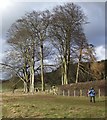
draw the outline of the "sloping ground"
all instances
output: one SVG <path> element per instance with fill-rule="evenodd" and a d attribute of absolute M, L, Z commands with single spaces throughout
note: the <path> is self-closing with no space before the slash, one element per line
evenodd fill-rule
<path fill-rule="evenodd" d="M 79 93 L 79 91 L 82 90 L 84 95 L 86 95 L 89 89 L 92 87 L 95 89 L 96 93 L 97 96 L 100 89 L 101 96 L 106 95 L 105 92 L 106 94 L 106 89 L 104 88 L 107 88 L 106 80 L 98 80 L 100 81 L 95 81 L 85 82 L 81 82 L 76 84 L 76 83 L 71 84 L 67 85 L 64 85 L 59 87 L 62 92 L 64 90 L 66 92 L 69 90 L 71 92 L 75 90 L 78 91 L 78 95 Z"/>
<path fill-rule="evenodd" d="M 3 101 L 2 112 L 3 118 L 105 118 L 105 99 L 104 97 L 98 98 L 96 98 L 96 103 L 90 103 L 88 97 L 70 97 L 53 95 L 39 94 L 30 95 L 18 94 L 5 93 L 4 95 L 3 93 Z"/>
<path fill-rule="evenodd" d="M 8 89 L 6 90 L 12 90 L 14 88 L 18 89 L 23 88 L 23 82 L 18 78 L 17 78 L 10 80 L 6 80 L 2 81 L 2 90 Z"/>

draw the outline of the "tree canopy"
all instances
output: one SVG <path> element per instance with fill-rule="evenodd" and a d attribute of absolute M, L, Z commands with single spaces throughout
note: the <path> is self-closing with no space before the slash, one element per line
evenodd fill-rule
<path fill-rule="evenodd" d="M 74 69 L 70 66 L 75 63 L 77 63 L 77 64 L 75 72 L 76 76 L 74 81 L 77 83 L 79 78 L 79 74 L 81 70 L 83 70 L 87 72 L 90 72 L 86 70 L 85 70 L 83 65 L 82 62 L 95 62 L 94 50 L 94 46 L 90 44 L 89 44 L 84 31 L 84 26 L 87 22 L 87 19 L 85 15 L 81 9 L 81 7 L 73 3 L 68 3 L 66 4 L 57 6 L 51 11 L 48 10 L 44 11 L 33 11 L 29 13 L 27 13 L 20 19 L 19 19 L 14 23 L 13 23 L 8 32 L 8 43 L 11 47 L 11 48 L 8 52 L 7 58 L 5 58 L 9 60 L 5 63 L 3 64 L 9 67 L 14 69 L 12 70 L 19 75 L 21 80 L 23 81 L 24 88 L 24 92 L 29 92 L 33 93 L 35 88 L 35 76 L 40 73 L 41 79 L 41 90 L 44 91 L 45 89 L 45 74 L 47 69 L 45 68 L 57 69 L 59 66 L 60 70 L 61 79 L 60 80 L 62 84 L 69 84 L 69 82 L 72 77 L 71 75 L 70 77 L 70 69 Z M 50 61 L 55 61 L 55 59 L 57 64 L 55 64 Z"/>

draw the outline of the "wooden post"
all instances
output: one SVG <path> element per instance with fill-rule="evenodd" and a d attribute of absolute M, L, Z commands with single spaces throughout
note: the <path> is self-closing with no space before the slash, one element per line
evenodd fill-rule
<path fill-rule="evenodd" d="M 65 93 L 63 89 L 63 96 L 65 96 Z"/>
<path fill-rule="evenodd" d="M 99 99 L 101 95 L 101 93 L 100 88 L 98 94 L 99 92 Z"/>
<path fill-rule="evenodd" d="M 80 96 L 82 96 L 82 90 L 80 88 Z"/>
<path fill-rule="evenodd" d="M 68 96 L 70 96 L 70 91 L 68 89 Z"/>
<path fill-rule="evenodd" d="M 76 91 L 74 89 L 74 98 L 76 95 Z"/>

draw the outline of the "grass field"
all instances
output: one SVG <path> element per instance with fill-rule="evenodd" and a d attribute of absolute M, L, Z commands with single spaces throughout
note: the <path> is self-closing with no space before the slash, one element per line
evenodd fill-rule
<path fill-rule="evenodd" d="M 98 98 L 96 98 L 96 103 L 90 103 L 88 97 L 69 97 L 52 95 L 38 94 L 38 93 L 34 95 L 26 95 L 18 94 L 4 93 L 3 96 L 3 101 L 2 114 L 3 118 L 24 118 L 105 118 L 105 99 L 104 97 Z"/>

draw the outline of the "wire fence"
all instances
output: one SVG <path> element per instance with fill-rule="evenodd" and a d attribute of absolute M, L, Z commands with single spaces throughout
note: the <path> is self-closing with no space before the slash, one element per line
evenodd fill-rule
<path fill-rule="evenodd" d="M 88 97 L 89 96 L 88 92 L 90 91 L 85 89 L 81 89 L 79 90 L 72 90 L 74 91 L 66 90 L 60 90 L 56 91 L 57 96 L 58 95 L 67 96 L 75 96 L 73 97 L 80 96 L 87 96 Z M 103 96 L 104 96 L 104 92 L 102 91 L 100 90 L 102 89 L 99 89 L 94 92 L 96 92 L 96 96 L 100 97 Z M 55 94 L 55 91 L 52 93 Z"/>

